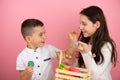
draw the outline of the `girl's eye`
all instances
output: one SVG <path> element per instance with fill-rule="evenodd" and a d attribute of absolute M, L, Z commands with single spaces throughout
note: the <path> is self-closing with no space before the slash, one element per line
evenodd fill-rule
<path fill-rule="evenodd" d="M 88 25 L 84 22 L 79 23 L 84 26 Z"/>
<path fill-rule="evenodd" d="M 88 24 L 84 23 L 82 24 L 85 26 Z"/>

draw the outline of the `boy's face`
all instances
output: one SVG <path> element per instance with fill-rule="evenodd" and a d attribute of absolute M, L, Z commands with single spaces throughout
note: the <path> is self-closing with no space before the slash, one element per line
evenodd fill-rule
<path fill-rule="evenodd" d="M 43 25 L 42 27 L 40 26 L 36 26 L 38 27 L 33 28 L 33 32 L 34 31 L 32 35 L 30 37 L 30 44 L 32 48 L 36 49 L 38 47 L 42 47 L 44 45 L 46 37 L 45 33 L 45 29 Z"/>

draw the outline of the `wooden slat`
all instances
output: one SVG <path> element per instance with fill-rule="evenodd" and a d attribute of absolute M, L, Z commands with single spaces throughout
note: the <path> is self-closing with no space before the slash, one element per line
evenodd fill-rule
<path fill-rule="evenodd" d="M 67 74 L 75 76 L 84 77 L 88 77 L 89 76 L 88 73 L 83 73 L 73 72 L 65 70 L 63 70 L 56 68 L 56 73 L 60 73 Z"/>
<path fill-rule="evenodd" d="M 65 80 L 67 79 L 70 80 L 88 80 L 88 78 L 82 78 L 71 76 L 64 75 L 56 73 L 55 76 L 58 80 L 60 79 L 62 80 L 66 79 Z"/>

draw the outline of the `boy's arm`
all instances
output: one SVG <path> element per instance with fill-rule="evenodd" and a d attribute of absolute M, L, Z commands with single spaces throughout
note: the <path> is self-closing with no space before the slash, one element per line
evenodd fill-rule
<path fill-rule="evenodd" d="M 75 50 L 74 45 L 71 44 L 67 49 L 63 51 L 63 56 L 62 63 L 63 63 L 67 65 L 72 66 L 73 65 L 72 58 L 73 55 Z"/>
<path fill-rule="evenodd" d="M 26 69 L 24 70 L 20 70 L 19 72 L 20 80 L 31 80 L 31 79 L 33 72 L 33 68 L 31 67 L 26 67 Z"/>
<path fill-rule="evenodd" d="M 65 54 L 70 55 L 72 56 L 75 50 L 75 47 L 74 43 L 71 43 L 69 47 L 65 50 Z"/>
<path fill-rule="evenodd" d="M 68 35 L 68 36 L 70 40 L 70 45 L 67 49 L 63 51 L 64 57 L 63 55 L 64 59 L 63 61 L 65 62 L 62 62 L 69 65 L 73 65 L 72 59 L 74 52 L 76 49 L 75 42 L 77 42 L 77 34 L 74 30 L 73 32 L 69 32 Z"/>
<path fill-rule="evenodd" d="M 69 32 L 68 36 L 69 36 L 70 41 L 70 45 L 67 49 L 63 51 L 63 53 L 62 57 L 63 55 L 62 59 L 62 63 L 65 64 L 69 65 L 73 65 L 72 61 L 72 57 L 76 48 L 75 43 L 76 41 L 77 43 L 77 39 L 76 32 Z M 59 56 L 60 53 L 58 51 L 57 56 L 58 60 L 59 58 L 60 54 Z"/>
<path fill-rule="evenodd" d="M 68 47 L 68 49 L 65 50 L 65 54 L 68 55 L 68 58 L 69 56 L 73 56 L 73 53 L 74 53 L 75 49 L 76 49 L 75 42 L 77 42 L 77 33 L 74 31 L 73 32 L 70 32 L 68 33 L 68 36 L 70 40 L 70 46 Z M 67 57 L 67 56 L 66 57 Z"/>

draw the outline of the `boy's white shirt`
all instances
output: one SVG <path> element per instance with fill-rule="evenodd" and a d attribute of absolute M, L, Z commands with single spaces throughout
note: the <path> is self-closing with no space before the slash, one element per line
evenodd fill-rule
<path fill-rule="evenodd" d="M 98 65 L 99 64 L 96 64 L 94 59 L 93 58 L 91 58 L 90 54 L 91 56 L 92 54 L 90 50 L 88 53 L 82 53 L 82 56 L 84 61 L 87 68 L 88 70 L 91 66 L 92 68 L 92 80 L 112 80 L 111 76 L 110 71 L 112 67 L 111 58 L 111 52 L 112 48 L 110 44 L 111 43 L 107 43 L 102 47 L 101 51 L 103 55 L 104 59 L 104 62 L 103 63 Z M 91 49 L 91 45 L 89 45 L 90 47 Z M 91 61 L 90 63 L 91 60 L 92 59 L 92 63 Z"/>
<path fill-rule="evenodd" d="M 56 58 L 56 53 L 54 52 L 60 50 L 55 47 L 50 45 L 45 45 L 44 47 L 36 49 L 35 51 L 31 49 L 27 48 L 26 48 L 18 55 L 16 63 L 16 70 L 23 70 L 27 67 L 25 66 L 28 66 L 28 61 L 33 61 L 35 65 L 34 66 L 34 72 L 31 80 L 54 80 L 54 76 L 52 68 L 52 59 Z"/>

